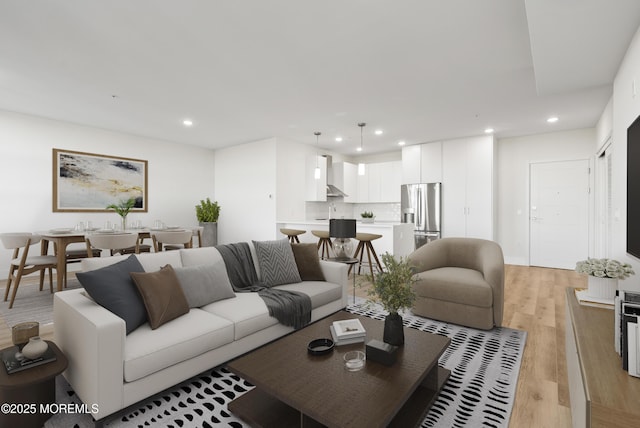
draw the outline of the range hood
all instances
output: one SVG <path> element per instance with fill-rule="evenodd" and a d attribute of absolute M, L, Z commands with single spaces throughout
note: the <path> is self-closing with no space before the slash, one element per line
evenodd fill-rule
<path fill-rule="evenodd" d="M 327 184 L 327 192 L 326 196 L 329 197 L 344 197 L 349 196 L 333 185 L 331 184 Z"/>
<path fill-rule="evenodd" d="M 326 197 L 346 197 L 349 196 L 333 184 L 334 175 L 333 172 L 333 167 L 332 156 L 328 155 L 322 155 L 326 158 L 327 170 L 326 174 L 327 180 L 326 188 L 327 190 Z"/>

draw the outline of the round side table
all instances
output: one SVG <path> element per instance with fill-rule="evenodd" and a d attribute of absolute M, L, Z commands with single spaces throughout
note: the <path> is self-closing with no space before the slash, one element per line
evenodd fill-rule
<path fill-rule="evenodd" d="M 0 427 L 29 427 L 40 428 L 52 415 L 48 413 L 40 413 L 41 405 L 55 403 L 55 378 L 67 368 L 67 359 L 59 348 L 52 341 L 45 341 L 54 352 L 57 360 L 27 369 L 8 375 L 3 362 L 0 368 L 0 403 L 3 407 L 0 413 Z M 0 350 L 1 354 L 18 351 L 16 346 Z M 17 412 L 5 412 L 8 410 L 21 410 Z"/>

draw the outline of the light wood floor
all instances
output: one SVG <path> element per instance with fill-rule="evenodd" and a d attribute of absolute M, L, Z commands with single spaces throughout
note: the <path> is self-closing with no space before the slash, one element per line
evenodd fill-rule
<path fill-rule="evenodd" d="M 505 269 L 505 293 L 503 326 L 526 331 L 528 334 L 517 387 L 516 397 L 510 423 L 511 428 L 531 427 L 542 428 L 558 428 L 571 427 L 571 419 L 565 351 L 565 287 L 586 288 L 586 278 L 570 270 L 553 269 L 507 265 Z M 356 296 L 367 297 L 366 288 L 356 290 Z"/>
<path fill-rule="evenodd" d="M 504 313 L 504 326 L 526 331 L 528 335 L 519 378 L 515 402 L 509 427 L 517 428 L 524 427 L 548 428 L 571 427 L 571 420 L 565 354 L 565 287 L 586 287 L 586 279 L 574 271 L 506 265 Z M 11 331 L 0 317 L 0 349 L 11 345 Z M 53 340 L 53 326 L 41 326 L 41 336 L 49 340 Z M 356 295 L 366 298 L 366 288 L 357 288 Z M 0 290 L 4 291 L 5 281 L 0 283 Z M 29 277 L 23 281 L 34 281 Z M 350 287 L 349 296 L 353 292 Z"/>

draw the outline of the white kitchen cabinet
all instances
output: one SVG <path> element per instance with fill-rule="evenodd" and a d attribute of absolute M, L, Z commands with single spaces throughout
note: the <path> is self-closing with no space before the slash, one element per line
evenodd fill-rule
<path fill-rule="evenodd" d="M 489 239 L 494 239 L 493 233 L 494 195 L 494 140 L 492 136 L 447 141 L 442 144 L 442 203 L 442 237 L 462 236 Z"/>
<path fill-rule="evenodd" d="M 413 145 L 411 146 L 406 146 L 402 148 L 402 184 L 406 184 L 421 183 L 421 145 Z"/>
<path fill-rule="evenodd" d="M 433 183 L 442 181 L 442 142 L 425 143 L 421 145 L 421 183 Z"/>
<path fill-rule="evenodd" d="M 347 162 L 340 162 L 332 164 L 333 176 L 333 184 L 339 189 L 348 195 L 344 197 L 344 202 L 358 202 L 357 165 Z"/>
<path fill-rule="evenodd" d="M 364 176 L 357 176 L 357 183 L 358 195 L 357 202 L 364 203 L 396 203 L 400 202 L 400 191 L 402 172 L 402 161 L 393 161 L 389 162 L 371 163 L 366 165 Z"/>
<path fill-rule="evenodd" d="M 401 184 L 442 182 L 442 142 L 434 142 L 406 147 L 402 148 L 402 179 Z"/>
<path fill-rule="evenodd" d="M 308 156 L 306 162 L 305 174 L 306 192 L 306 201 L 326 201 L 327 199 L 326 193 L 327 175 L 327 158 L 319 155 L 312 156 Z M 317 166 L 320 170 L 320 176 L 317 180 L 315 177 L 315 170 Z"/>

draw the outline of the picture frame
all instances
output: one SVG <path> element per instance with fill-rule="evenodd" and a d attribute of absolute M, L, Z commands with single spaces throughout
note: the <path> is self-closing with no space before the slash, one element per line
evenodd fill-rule
<path fill-rule="evenodd" d="M 148 212 L 148 161 L 123 157 L 58 149 L 53 148 L 53 212 L 109 212 L 113 210 L 105 208 L 111 204 L 117 204 L 132 197 L 137 200 L 131 212 Z"/>

